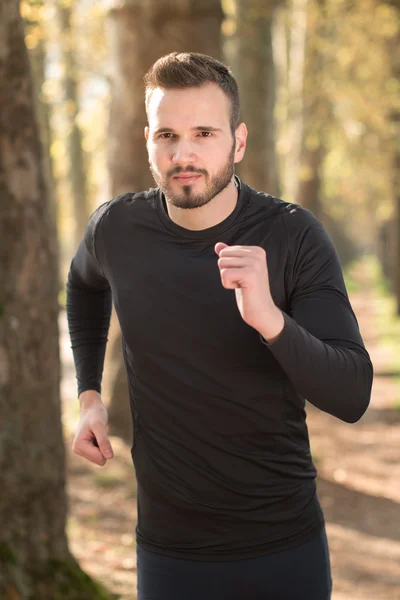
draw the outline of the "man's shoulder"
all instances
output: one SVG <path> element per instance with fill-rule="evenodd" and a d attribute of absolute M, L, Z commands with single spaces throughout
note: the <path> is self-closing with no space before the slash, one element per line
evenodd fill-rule
<path fill-rule="evenodd" d="M 285 208 L 284 213 L 285 221 L 289 229 L 293 231 L 305 231 L 314 226 L 318 225 L 322 227 L 321 223 L 310 210 L 303 207 L 298 204 L 292 203 L 285 203 Z"/>
<path fill-rule="evenodd" d="M 277 196 L 261 191 L 256 191 L 250 187 L 250 199 L 254 206 L 259 210 L 271 211 L 277 216 L 283 218 L 288 228 L 291 232 L 302 230 L 307 230 L 308 228 L 318 224 L 321 226 L 321 224 L 311 211 L 295 203 L 289 202 Z"/>
<path fill-rule="evenodd" d="M 89 218 L 86 230 L 85 237 L 86 244 L 89 248 L 94 245 L 95 237 L 100 223 L 104 222 L 105 217 L 111 215 L 115 215 L 117 219 L 126 218 L 127 210 L 131 211 L 132 207 L 136 207 L 150 204 L 154 201 L 154 197 L 157 190 L 154 187 L 147 190 L 139 192 L 129 192 L 121 194 L 99 205 L 93 212 Z"/>
<path fill-rule="evenodd" d="M 127 192 L 114 197 L 99 205 L 91 215 L 89 219 L 91 226 L 95 229 L 104 216 L 108 214 L 112 211 L 124 212 L 125 210 L 145 203 L 146 205 L 152 202 L 156 192 L 156 188 L 151 188 L 141 192 Z"/>

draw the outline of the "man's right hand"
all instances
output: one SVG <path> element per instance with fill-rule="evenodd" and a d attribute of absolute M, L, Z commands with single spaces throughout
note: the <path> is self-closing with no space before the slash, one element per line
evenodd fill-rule
<path fill-rule="evenodd" d="M 72 448 L 73 452 L 100 466 L 104 466 L 109 458 L 113 458 L 113 451 L 106 432 L 106 427 L 108 420 L 108 414 L 106 409 L 101 400 L 100 394 L 94 390 L 88 390 L 81 393 L 79 397 L 81 408 L 81 415 Z"/>

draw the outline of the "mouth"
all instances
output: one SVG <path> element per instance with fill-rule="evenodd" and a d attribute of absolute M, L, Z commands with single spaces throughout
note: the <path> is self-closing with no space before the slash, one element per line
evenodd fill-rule
<path fill-rule="evenodd" d="M 173 179 L 182 184 L 187 185 L 193 183 L 199 179 L 202 175 L 200 174 L 195 173 L 191 173 L 189 174 L 180 174 L 173 177 Z"/>

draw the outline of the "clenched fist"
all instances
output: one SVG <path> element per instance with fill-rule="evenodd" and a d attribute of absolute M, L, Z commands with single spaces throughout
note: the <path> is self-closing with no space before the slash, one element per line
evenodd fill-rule
<path fill-rule="evenodd" d="M 108 419 L 108 414 L 106 409 L 101 400 L 100 394 L 92 389 L 81 393 L 80 397 L 81 409 L 81 415 L 72 448 L 75 453 L 96 464 L 103 466 L 106 464 L 107 460 L 113 458 L 113 452 L 112 447 L 107 435 L 106 430 Z"/>
<path fill-rule="evenodd" d="M 269 342 L 276 341 L 284 327 L 284 317 L 279 308 L 275 305 L 271 295 L 269 281 L 266 252 L 263 248 L 255 246 L 230 246 L 220 242 L 215 245 L 215 251 L 219 257 L 218 262 L 222 284 L 227 289 L 234 289 L 238 308 L 243 319 L 247 324 L 255 329 Z"/>

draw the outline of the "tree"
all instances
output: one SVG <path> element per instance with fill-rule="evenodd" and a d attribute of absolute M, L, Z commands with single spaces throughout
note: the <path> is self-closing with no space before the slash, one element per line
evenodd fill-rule
<path fill-rule="evenodd" d="M 78 121 L 80 106 L 78 92 L 78 72 L 75 55 L 74 40 L 74 32 L 72 23 L 73 11 L 75 4 L 75 0 L 57 0 L 57 7 L 60 35 L 60 44 L 62 55 L 64 102 L 64 107 L 67 124 L 67 150 L 69 166 L 68 176 L 73 204 L 73 212 L 75 219 L 75 246 L 77 247 L 83 236 L 86 227 L 90 212 L 87 195 L 87 182 L 82 143 L 82 133 Z"/>
<path fill-rule="evenodd" d="M 284 192 L 287 198 L 291 200 L 296 198 L 297 194 L 299 179 L 301 149 L 303 136 L 304 106 L 305 55 L 307 31 L 308 0 L 292 0 L 289 6 L 280 11 L 276 25 L 275 41 L 279 36 L 279 42 L 277 67 L 279 86 L 284 89 L 284 101 L 280 100 L 285 109 L 280 111 L 281 127 L 285 133 L 287 150 L 284 163 Z"/>
<path fill-rule="evenodd" d="M 250 0 L 236 0 L 236 30 L 233 62 L 235 74 L 239 85 L 241 106 L 241 117 L 248 127 L 250 143 L 246 150 L 245 158 L 238 168 L 239 175 L 255 189 L 262 190 L 275 195 L 279 195 L 279 176 L 275 148 L 275 122 L 274 118 L 275 96 L 275 70 L 272 41 L 272 28 L 275 10 L 281 2 L 280 0 Z"/>
<path fill-rule="evenodd" d="M 400 0 L 395 0 L 387 3 L 395 9 L 395 19 L 397 26 L 395 33 L 388 42 L 388 44 L 392 59 L 392 74 L 393 78 L 396 83 L 396 100 L 389 116 L 393 141 L 393 187 L 394 215 L 388 235 L 389 239 L 391 238 L 391 243 L 388 248 L 391 257 L 389 261 L 389 269 L 387 269 L 391 275 L 393 291 L 396 298 L 396 310 L 398 315 L 400 315 L 400 136 L 400 103 L 399 99 L 400 79 Z"/>
<path fill-rule="evenodd" d="M 153 63 L 162 55 L 175 51 L 191 51 L 205 53 L 221 59 L 221 25 L 223 14 L 219 0 L 162 0 L 131 0 L 110 10 L 110 33 L 112 73 L 112 99 L 108 141 L 109 168 L 113 196 L 128 191 L 140 191 L 153 185 L 148 165 L 148 159 L 144 139 L 144 128 L 147 123 L 144 104 L 144 89 L 143 76 Z M 110 335 L 113 356 L 116 362 L 109 414 L 110 431 L 119 434 L 127 441 L 131 440 L 131 419 L 129 410 L 126 380 L 121 351 L 121 336 Z M 112 332 L 116 329 L 114 321 Z"/>
<path fill-rule="evenodd" d="M 55 219 L 57 218 L 56 185 L 54 175 L 54 167 L 50 151 L 52 140 L 52 133 L 50 124 L 51 120 L 51 112 L 50 105 L 43 92 L 43 88 L 46 80 L 45 72 L 46 68 L 47 40 L 48 31 L 43 18 L 44 0 L 28 0 L 21 5 L 21 13 L 24 18 L 25 28 L 25 43 L 27 47 L 30 60 L 33 82 L 34 97 L 36 102 L 36 113 L 42 145 L 46 185 Z"/>
<path fill-rule="evenodd" d="M 109 597 L 82 572 L 69 552 L 65 532 L 66 512 L 64 447 L 61 424 L 59 390 L 60 370 L 57 327 L 58 257 L 54 219 L 45 184 L 43 161 L 35 111 L 28 55 L 25 47 L 23 25 L 17 0 L 3 0 L 0 10 L 0 176 L 0 417 L 2 425 L 0 435 L 0 521 L 0 597 L 4 600 L 39 600 L 103 598 Z"/>
<path fill-rule="evenodd" d="M 301 141 L 300 166 L 298 175 L 299 179 L 297 189 L 296 202 L 313 212 L 317 218 L 321 219 L 322 211 L 320 199 L 321 189 L 321 174 L 326 148 L 326 133 L 331 114 L 329 102 L 322 79 L 326 76 L 326 71 L 323 51 L 324 47 L 320 41 L 326 34 L 326 21 L 324 13 L 324 0 L 318 0 L 314 2 L 310 2 L 307 13 L 307 25 L 304 79 L 303 88 L 303 123 Z M 319 86 L 315 85 L 316 80 L 322 83 Z"/>

